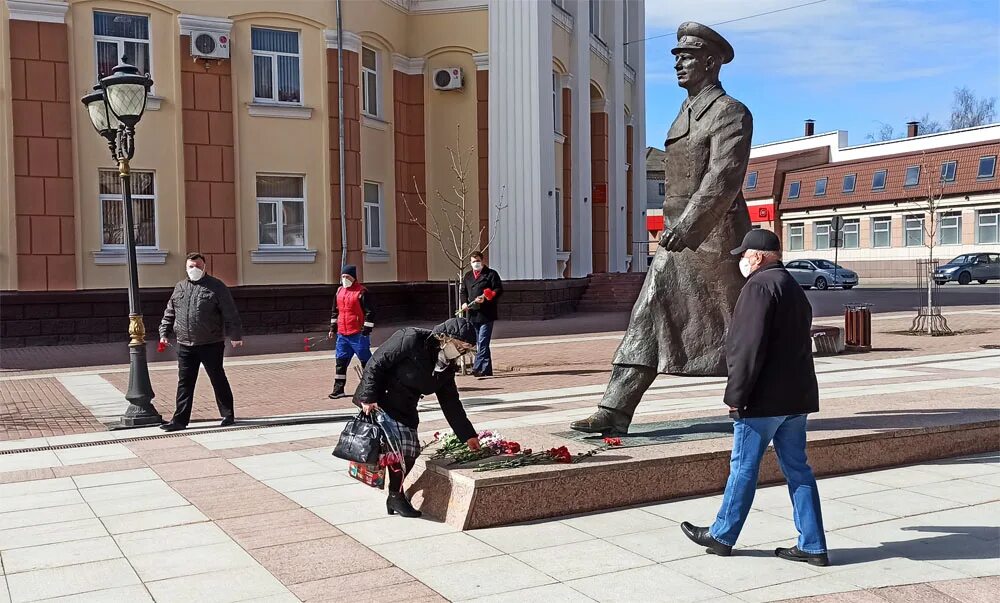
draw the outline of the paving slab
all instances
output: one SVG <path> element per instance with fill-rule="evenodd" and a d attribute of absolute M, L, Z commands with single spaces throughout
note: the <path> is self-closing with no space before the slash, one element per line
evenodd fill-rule
<path fill-rule="evenodd" d="M 7 575 L 7 582 L 12 601 L 16 603 L 46 599 L 132 585 L 141 585 L 139 578 L 125 559 L 113 559 Z"/>
<path fill-rule="evenodd" d="M 151 582 L 145 585 L 157 603 L 189 603 L 193 601 L 211 601 L 215 603 L 227 603 L 267 597 L 271 595 L 286 595 L 290 592 L 268 571 L 258 566 L 218 571 Z"/>
<path fill-rule="evenodd" d="M 653 565 L 571 581 L 566 585 L 598 602 L 654 601 L 669 597 L 670 601 L 675 601 L 681 603 L 712 600 L 724 596 L 725 592 L 676 571 L 665 565 Z"/>
<path fill-rule="evenodd" d="M 353 573 L 386 568 L 392 566 L 389 562 L 374 552 L 347 536 L 330 537 L 274 546 L 252 550 L 252 556 L 285 584 L 290 585 Z"/>
<path fill-rule="evenodd" d="M 124 556 L 110 535 L 101 537 L 12 549 L 0 552 L 3 562 L 3 569 L 8 575 L 24 572 L 54 568 L 119 558 Z"/>
<path fill-rule="evenodd" d="M 555 579 L 512 557 L 487 558 L 416 570 L 412 572 L 415 577 L 448 599 L 454 601 L 481 597 L 555 583 Z"/>
<path fill-rule="evenodd" d="M 652 560 L 603 540 L 593 540 L 583 542 L 568 544 L 516 553 L 513 557 L 563 582 L 600 574 L 606 574 L 654 564 Z"/>

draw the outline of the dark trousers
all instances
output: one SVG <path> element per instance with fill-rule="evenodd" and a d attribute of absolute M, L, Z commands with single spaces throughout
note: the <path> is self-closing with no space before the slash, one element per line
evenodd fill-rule
<path fill-rule="evenodd" d="M 190 346 L 184 345 L 177 345 L 178 371 L 178 382 L 176 400 L 176 410 L 171 422 L 187 426 L 190 421 L 196 382 L 198 377 L 199 367 L 203 365 L 213 387 L 220 415 L 223 419 L 234 415 L 234 401 L 232 391 L 223 367 L 223 360 L 225 348 L 225 341 L 210 344 Z"/>
<path fill-rule="evenodd" d="M 477 332 L 477 351 L 473 367 L 473 371 L 483 376 L 492 376 L 493 374 L 490 346 L 494 324 L 494 321 L 484 323 L 475 325 Z"/>

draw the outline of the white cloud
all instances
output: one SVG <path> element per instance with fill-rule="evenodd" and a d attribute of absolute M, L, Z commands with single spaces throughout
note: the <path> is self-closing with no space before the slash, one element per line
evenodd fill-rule
<path fill-rule="evenodd" d="M 928 0 L 828 0 L 822 3 L 720 25 L 716 28 L 732 42 L 742 68 L 751 65 L 754 70 L 835 86 L 846 80 L 857 82 L 887 82 L 935 76 L 954 69 L 955 63 L 968 56 L 996 56 L 998 31 L 997 2 L 936 2 Z M 809 0 L 756 0 L 752 4 L 741 0 L 701 0 L 697 3 L 674 0 L 646 0 L 647 37 L 672 32 L 683 21 L 697 21 L 709 25 L 801 4 Z M 672 61 L 667 51 L 673 37 L 648 42 L 647 69 L 655 73 L 667 73 Z M 969 12 L 981 12 L 973 18 Z"/>

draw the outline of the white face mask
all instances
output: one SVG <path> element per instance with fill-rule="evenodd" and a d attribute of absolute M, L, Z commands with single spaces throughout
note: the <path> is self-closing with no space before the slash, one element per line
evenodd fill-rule
<path fill-rule="evenodd" d="M 341 279 L 341 283 L 344 288 L 348 288 L 352 286 L 354 281 L 348 277 L 342 277 Z"/>
<path fill-rule="evenodd" d="M 749 259 L 744 257 L 739 260 L 739 267 L 740 271 L 745 278 L 749 276 L 752 271 Z"/>
<path fill-rule="evenodd" d="M 196 267 L 187 267 L 186 270 L 189 280 L 193 281 L 197 281 L 201 279 L 205 274 L 204 270 Z"/>
<path fill-rule="evenodd" d="M 476 261 L 472 261 L 471 264 L 472 269 L 477 272 L 482 270 L 483 266 L 482 262 Z"/>

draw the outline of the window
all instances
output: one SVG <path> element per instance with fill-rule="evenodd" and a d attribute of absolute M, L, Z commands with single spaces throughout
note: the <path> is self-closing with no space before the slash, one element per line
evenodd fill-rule
<path fill-rule="evenodd" d="M 601 13 L 600 0 L 589 0 L 590 26 L 590 33 L 603 40 L 601 34 Z"/>
<path fill-rule="evenodd" d="M 924 215 L 907 215 L 904 220 L 904 243 L 906 247 L 922 246 L 924 243 Z"/>
<path fill-rule="evenodd" d="M 1000 242 L 1000 233 L 998 233 L 998 226 L 1000 226 L 1000 209 L 991 209 L 977 211 L 977 243 L 981 244 L 996 243 Z"/>
<path fill-rule="evenodd" d="M 980 157 L 977 175 L 977 179 L 989 179 L 993 178 L 995 174 L 996 162 L 997 156 L 992 156 Z"/>
<path fill-rule="evenodd" d="M 860 220 L 856 219 L 849 219 L 844 221 L 841 233 L 842 247 L 846 249 L 856 249 L 860 248 Z"/>
<path fill-rule="evenodd" d="M 904 182 L 904 187 L 910 187 L 915 186 L 919 183 L 921 168 L 919 165 L 915 165 L 906 167 Z"/>
<path fill-rule="evenodd" d="M 367 47 L 362 47 L 362 112 L 370 116 L 376 117 L 380 116 L 379 55 L 375 50 Z"/>
<path fill-rule="evenodd" d="M 367 250 L 383 250 L 382 223 L 382 187 L 380 183 L 364 182 L 364 189 L 363 225 L 364 231 L 364 245 Z"/>
<path fill-rule="evenodd" d="M 259 247 L 305 247 L 305 215 L 304 178 L 300 176 L 256 175 L 256 190 L 258 209 Z"/>
<path fill-rule="evenodd" d="M 891 247 L 891 217 L 877 217 L 871 219 L 872 233 L 872 247 L 877 248 L 886 248 Z"/>
<path fill-rule="evenodd" d="M 788 247 L 789 251 L 800 251 L 804 249 L 804 225 L 800 223 L 790 224 L 788 228 L 789 237 L 788 242 Z"/>
<path fill-rule="evenodd" d="M 938 218 L 938 243 L 942 245 L 956 245 L 961 243 L 961 212 L 942 212 Z"/>
<path fill-rule="evenodd" d="M 562 251 L 564 248 L 564 223 L 562 198 L 560 189 L 555 189 L 554 195 L 555 207 L 556 247 L 557 251 Z"/>
<path fill-rule="evenodd" d="M 831 248 L 831 224 L 828 220 L 824 222 L 818 222 L 814 224 L 814 233 L 815 249 L 819 250 Z"/>
<path fill-rule="evenodd" d="M 251 31 L 251 40 L 253 59 L 254 83 L 254 100 L 258 101 L 301 104 L 301 78 L 299 33 L 294 31 L 268 29 L 253 27 Z"/>
<path fill-rule="evenodd" d="M 801 185 L 800 181 L 792 181 L 789 186 L 789 192 L 788 199 L 798 199 L 800 195 L 800 189 Z"/>
<path fill-rule="evenodd" d="M 953 160 L 942 163 L 941 170 L 941 182 L 952 182 L 956 180 L 957 162 Z"/>
<path fill-rule="evenodd" d="M 814 196 L 818 197 L 825 196 L 828 182 L 828 178 L 824 177 L 816 180 L 815 187 Z"/>
<path fill-rule="evenodd" d="M 553 117 L 554 133 L 562 133 L 562 122 L 561 99 L 562 94 L 561 85 L 561 78 L 557 72 L 553 72 L 552 77 L 552 89 L 553 87 L 552 100 Z"/>
<path fill-rule="evenodd" d="M 664 182 L 660 182 L 659 184 L 658 182 L 658 194 L 662 196 L 666 195 L 665 194 L 665 184 Z"/>
<path fill-rule="evenodd" d="M 150 54 L 149 20 L 148 16 L 94 11 L 94 32 L 97 73 L 98 80 L 109 75 L 124 55 L 127 63 L 134 65 L 142 73 L 151 73 Z"/>
<path fill-rule="evenodd" d="M 102 227 L 102 248 L 124 248 L 125 220 L 120 176 L 118 170 L 99 170 L 99 202 L 101 207 Z M 133 170 L 131 174 L 130 187 L 137 247 L 158 248 L 157 240 L 154 173 L 149 171 L 139 171 Z"/>
<path fill-rule="evenodd" d="M 887 170 L 879 170 L 874 173 L 872 183 L 872 190 L 877 191 L 884 190 L 886 185 Z"/>
<path fill-rule="evenodd" d="M 753 190 L 757 187 L 758 171 L 752 171 L 747 174 L 745 189 L 749 190 Z"/>
<path fill-rule="evenodd" d="M 855 191 L 856 181 L 856 174 L 850 174 L 844 176 L 842 186 L 842 192 L 847 193 L 852 193 Z"/>

